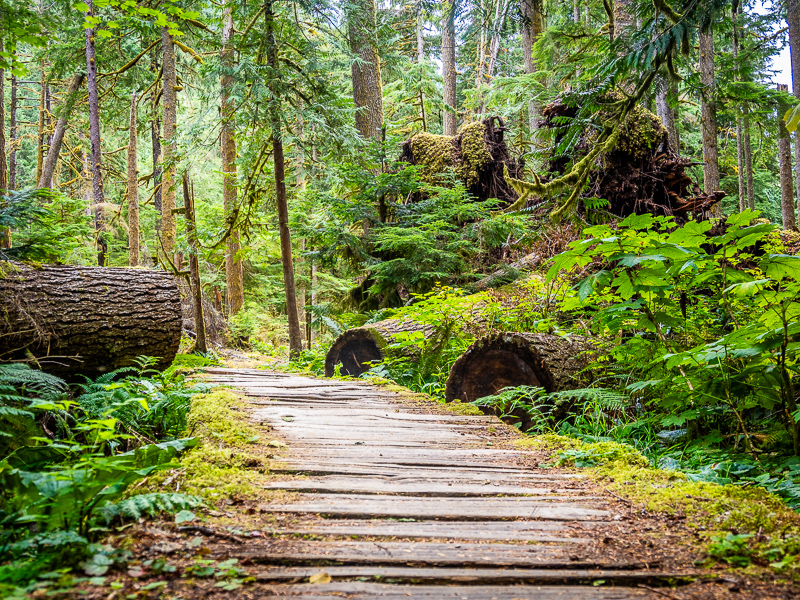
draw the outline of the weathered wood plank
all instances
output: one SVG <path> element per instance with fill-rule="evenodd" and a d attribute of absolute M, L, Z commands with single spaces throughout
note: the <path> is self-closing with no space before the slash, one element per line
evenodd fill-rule
<path fill-rule="evenodd" d="M 585 544 L 591 540 L 585 536 L 595 527 L 602 523 L 594 521 L 583 521 L 580 526 L 558 521 L 404 521 L 345 519 L 326 519 L 271 531 L 280 534 L 310 534 L 336 536 L 362 536 L 464 540 L 524 541 L 551 542 L 566 544 Z M 563 537 L 555 534 L 578 533 L 584 537 Z"/>
<path fill-rule="evenodd" d="M 607 584 L 651 584 L 658 585 L 689 579 L 693 574 L 686 573 L 639 570 L 535 569 L 462 569 L 365 566 L 367 567 L 345 566 L 327 566 L 323 568 L 317 567 L 280 567 L 264 569 L 254 574 L 257 580 L 265 582 L 293 581 L 300 582 L 323 571 L 335 580 L 354 579 L 385 581 L 389 580 L 395 583 L 417 582 L 437 583 L 441 584 L 462 583 L 509 585 L 517 583 L 522 584 L 591 584 L 602 581 Z"/>
<path fill-rule="evenodd" d="M 396 496 L 328 494 L 324 496 L 303 495 L 299 501 L 289 504 L 269 505 L 270 511 L 288 513 L 317 513 L 336 516 L 385 517 L 460 520 L 544 519 L 553 520 L 602 520 L 610 518 L 613 514 L 608 511 L 580 504 L 561 501 L 552 504 L 538 500 L 534 501 L 527 498 L 431 498 Z"/>
<path fill-rule="evenodd" d="M 388 476 L 409 474 L 409 465 L 393 464 L 389 462 L 383 463 L 356 462 L 344 464 L 332 461 L 322 461 L 300 460 L 292 458 L 275 459 L 269 470 L 274 473 L 284 473 L 318 475 L 338 474 L 343 475 L 375 475 Z M 413 468 L 416 476 L 431 478 L 450 478 L 471 479 L 481 481 L 561 481 L 575 478 L 569 474 L 554 474 L 527 472 L 515 469 L 476 467 L 475 468 L 452 465 L 439 468 L 429 466 Z"/>

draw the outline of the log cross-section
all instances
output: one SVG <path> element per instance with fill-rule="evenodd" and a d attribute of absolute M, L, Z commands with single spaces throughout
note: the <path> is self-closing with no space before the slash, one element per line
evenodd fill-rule
<path fill-rule="evenodd" d="M 580 384 L 579 374 L 588 365 L 591 346 L 586 338 L 576 336 L 566 337 L 542 333 L 503 333 L 482 338 L 471 345 L 452 367 L 446 385 L 446 400 L 468 402 L 494 394 L 506 387 L 528 386 L 541 387 L 548 392 L 559 391 L 577 388 Z"/>
<path fill-rule="evenodd" d="M 61 377 L 72 379 L 79 375 L 96 376 L 120 367 L 132 365 L 138 356 L 150 356 L 159 358 L 156 368 L 169 366 L 177 353 L 181 334 L 181 300 L 174 277 L 166 272 L 138 269 L 66 266 L 45 266 L 31 267 L 18 263 L 0 262 L 0 362 L 30 359 L 34 365 Z"/>

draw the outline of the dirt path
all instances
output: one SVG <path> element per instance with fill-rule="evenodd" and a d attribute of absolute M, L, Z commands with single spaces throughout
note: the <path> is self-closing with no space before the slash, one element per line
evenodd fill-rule
<path fill-rule="evenodd" d="M 592 487 L 578 475 L 531 467 L 536 454 L 517 450 L 504 443 L 507 433 L 494 418 L 443 413 L 368 384 L 315 379 L 248 369 L 208 369 L 213 382 L 236 387 L 252 399 L 254 421 L 268 425 L 289 444 L 270 469 L 285 476 L 267 487 L 296 492 L 292 501 L 262 507 L 278 518 L 270 543 L 233 548 L 230 555 L 246 563 L 260 584 L 259 597 L 358 598 L 426 598 L 503 599 L 586 598 L 610 599 L 671 597 L 668 585 L 689 572 L 677 572 L 653 552 L 630 552 L 614 542 L 625 537 L 630 517 L 623 512 L 625 506 Z"/>

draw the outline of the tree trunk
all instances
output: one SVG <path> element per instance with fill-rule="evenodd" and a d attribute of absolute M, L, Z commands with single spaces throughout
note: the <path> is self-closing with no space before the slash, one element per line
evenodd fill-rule
<path fill-rule="evenodd" d="M 667 131 L 669 143 L 672 148 L 676 153 L 680 154 L 680 147 L 679 136 L 676 123 L 676 110 L 669 104 L 668 97 L 669 93 L 674 90 L 675 85 L 666 77 L 660 77 L 657 84 L 656 107 L 657 113 Z"/>
<path fill-rule="evenodd" d="M 532 48 L 543 31 L 542 4 L 541 0 L 521 0 L 522 27 L 522 40 L 524 64 L 524 70 L 526 74 L 532 74 L 536 72 L 536 66 L 532 57 Z M 536 124 L 536 120 L 539 112 L 533 101 L 529 99 L 528 104 L 528 116 L 529 130 L 532 132 L 537 129 Z"/>
<path fill-rule="evenodd" d="M 100 126 L 99 119 L 99 103 L 97 85 L 97 70 L 95 48 L 95 28 L 85 29 L 85 50 L 87 65 L 87 83 L 89 108 L 92 178 L 92 185 L 94 205 L 94 218 L 97 235 L 98 265 L 105 266 L 107 259 L 107 244 L 104 238 L 105 229 L 104 198 Z M 89 0 L 87 17 L 93 16 L 93 0 Z M 37 181 L 41 180 L 41 170 L 38 174 Z"/>
<path fill-rule="evenodd" d="M 707 30 L 700 32 L 700 54 L 701 96 L 702 100 L 701 113 L 704 169 L 704 191 L 710 194 L 720 189 L 720 181 L 718 157 L 717 118 L 716 107 L 713 29 L 709 26 Z M 716 216 L 721 216 L 721 208 L 718 204 L 711 212 Z"/>
<path fill-rule="evenodd" d="M 65 133 L 68 120 L 75 100 L 74 96 L 78 89 L 82 85 L 84 78 L 84 73 L 79 73 L 74 76 L 67 92 L 67 97 L 62 109 L 60 116 L 57 120 L 49 148 L 44 163 L 41 175 L 38 181 L 37 188 L 43 188 L 52 187 L 52 182 L 54 173 L 59 156 Z"/>
<path fill-rule="evenodd" d="M 228 310 L 230 315 L 236 315 L 241 309 L 244 303 L 243 288 L 243 267 L 240 255 L 240 235 L 235 223 L 237 215 L 237 183 L 236 144 L 234 127 L 235 105 L 231 98 L 234 82 L 232 72 L 234 65 L 234 51 L 230 44 L 234 30 L 231 6 L 227 5 L 224 10 L 224 24 L 222 35 L 221 63 L 224 70 L 221 80 L 221 117 L 222 121 L 221 140 L 221 148 L 223 183 L 223 201 L 226 227 L 230 227 L 230 233 L 226 242 L 225 263 Z"/>
<path fill-rule="evenodd" d="M 544 388 L 547 393 L 578 388 L 584 383 L 579 373 L 589 364 L 592 348 L 587 339 L 576 336 L 565 338 L 550 334 L 536 333 L 502 333 L 482 338 L 472 344 L 452 366 L 446 385 L 445 397 L 448 402 L 456 401 L 469 402 L 495 394 L 506 387 L 528 386 Z M 512 412 L 513 416 L 522 419 L 521 427 L 524 431 L 530 427 L 530 416 L 524 411 Z M 495 414 L 494 409 L 486 409 L 487 414 Z"/>
<path fill-rule="evenodd" d="M 196 337 L 194 350 L 205 353 L 207 350 L 206 332 L 202 296 L 202 286 L 199 265 L 199 244 L 197 239 L 195 210 L 193 193 L 189 190 L 188 172 L 184 172 L 182 181 L 184 205 L 184 215 L 186 222 L 186 229 L 190 250 L 189 260 L 195 331 Z"/>
<path fill-rule="evenodd" d="M 137 108 L 136 104 L 137 94 L 135 90 L 131 96 L 131 103 L 129 123 L 129 142 L 127 152 L 127 189 L 128 211 L 129 266 L 138 266 L 140 262 L 140 225 L 139 218 L 137 152 Z"/>
<path fill-rule="evenodd" d="M 389 319 L 361 327 L 348 330 L 338 336 L 326 355 L 325 366 L 325 377 L 332 377 L 336 372 L 337 365 L 341 365 L 339 374 L 357 377 L 370 369 L 370 362 L 382 362 L 386 357 L 386 348 L 389 344 L 399 341 L 401 336 L 411 333 L 421 332 L 425 338 L 431 337 L 435 332 L 434 328 L 429 325 L 423 325 L 411 320 Z M 413 346 L 409 346 L 398 352 L 415 361 L 418 357 Z"/>
<path fill-rule="evenodd" d="M 789 31 L 789 42 L 792 70 L 792 93 L 796 98 L 800 99 L 800 1 L 796 0 L 786 0 L 786 9 L 787 13 L 786 18 Z M 797 205 L 798 212 L 800 212 L 800 132 L 795 132 L 794 137 L 795 174 Z"/>
<path fill-rule="evenodd" d="M 311 287 L 310 292 L 310 304 L 311 310 L 307 311 L 308 345 L 309 349 L 312 348 L 315 337 L 315 332 L 313 326 L 314 307 L 317 305 L 317 269 L 316 264 L 312 261 L 310 268 L 310 283 Z"/>
<path fill-rule="evenodd" d="M 353 94 L 356 111 L 356 127 L 364 139 L 380 140 L 383 121 L 382 88 L 380 62 L 374 37 L 376 28 L 376 9 L 374 0 L 357 0 L 351 4 L 348 13 L 348 35 L 352 53 L 359 59 L 351 65 Z"/>
<path fill-rule="evenodd" d="M 479 21 L 477 25 L 478 32 L 477 51 L 476 77 L 475 82 L 475 88 L 479 90 L 482 86 L 484 78 L 485 50 L 486 39 L 485 10 L 485 0 L 481 0 L 479 7 Z"/>
<path fill-rule="evenodd" d="M 44 64 L 42 64 L 40 79 L 39 114 L 38 122 L 36 155 L 37 161 L 36 176 L 35 181 L 38 182 L 41 176 L 43 167 L 45 136 L 45 75 Z M 90 30 L 87 28 L 86 33 L 87 44 L 90 36 Z M 89 57 L 88 53 L 89 51 L 87 46 L 87 62 Z"/>
<path fill-rule="evenodd" d="M 423 1 L 418 0 L 415 7 L 416 13 L 416 23 L 415 21 L 416 31 L 417 63 L 422 64 L 424 61 L 424 30 L 423 7 Z"/>
<path fill-rule="evenodd" d="M 157 212 L 156 219 L 156 234 L 160 239 L 162 207 L 162 196 L 161 177 L 162 173 L 161 164 L 161 123 L 159 119 L 158 100 L 157 83 L 155 83 L 151 98 L 151 108 L 152 112 L 151 127 L 151 137 L 152 159 L 153 168 L 151 181 L 153 182 L 154 190 L 153 197 L 154 207 Z M 152 67 L 156 82 L 161 75 L 161 71 L 154 56 Z"/>
<path fill-rule="evenodd" d="M 455 6 L 454 2 L 442 4 L 443 15 L 442 24 L 442 67 L 444 87 L 443 96 L 444 105 L 443 120 L 443 134 L 447 136 L 455 136 L 457 132 L 456 93 L 455 35 L 455 26 L 454 22 L 455 12 Z"/>
<path fill-rule="evenodd" d="M 493 23 L 493 34 L 490 43 L 490 49 L 489 60 L 486 73 L 487 81 L 492 79 L 496 62 L 499 53 L 501 34 L 506 18 L 510 2 L 510 0 L 498 0 L 497 6 L 499 10 L 496 13 L 496 17 Z M 504 2 L 501 9 L 500 1 Z"/>
<path fill-rule="evenodd" d="M 11 150 L 9 156 L 9 190 L 17 190 L 17 183 L 16 179 L 17 171 L 17 150 L 16 146 L 17 140 L 17 113 L 18 101 L 17 97 L 18 89 L 18 81 L 16 76 L 12 75 L 11 80 L 10 128 L 9 135 L 10 133 Z"/>
<path fill-rule="evenodd" d="M 746 175 L 747 193 L 747 203 L 750 210 L 755 210 L 754 197 L 754 180 L 752 160 L 752 155 L 750 131 L 749 110 L 746 106 L 744 110 L 743 124 L 744 132 L 743 136 L 744 142 L 744 154 Z"/>
<path fill-rule="evenodd" d="M 782 223 L 784 230 L 793 230 L 797 228 L 797 223 L 795 211 L 795 200 L 793 187 L 791 142 L 789 133 L 785 126 L 783 116 L 789 108 L 786 104 L 779 104 L 777 113 L 778 129 L 778 151 L 781 195 Z M 777 91 L 788 92 L 788 86 L 784 84 L 777 84 Z"/>
<path fill-rule="evenodd" d="M 0 362 L 35 357 L 37 366 L 48 372 L 71 379 L 81 374 L 94 377 L 121 367 L 132 365 L 137 357 L 145 355 L 159 358 L 157 368 L 165 368 L 172 362 L 178 349 L 181 333 L 181 302 L 174 277 L 164 272 L 135 269 L 41 265 L 34 268 L 18 263 L 0 263 L 0 301 L 7 311 L 0 323 Z"/>
<path fill-rule="evenodd" d="M 5 128 L 4 75 L 4 70 L 0 69 L 0 194 L 6 195 L 9 188 L 8 181 L 8 176 L 7 159 L 5 150 L 6 142 Z M 0 230 L 0 248 L 11 248 L 11 233 L 10 229 Z M 2 40 L 0 40 L 0 46 L 2 46 Z"/>
<path fill-rule="evenodd" d="M 162 211 L 160 249 L 159 254 L 166 257 L 171 261 L 175 249 L 176 237 L 176 221 L 174 211 L 176 207 L 176 177 L 177 143 L 175 138 L 177 126 L 177 81 L 173 40 L 166 27 L 161 30 L 163 56 L 163 101 L 164 111 L 163 115 L 164 133 L 164 167 L 162 179 Z"/>
<path fill-rule="evenodd" d="M 275 81 L 270 79 L 269 86 L 272 97 L 271 120 L 273 147 L 273 157 L 276 188 L 276 199 L 279 221 L 279 230 L 289 334 L 289 342 L 290 356 L 297 357 L 302 350 L 302 334 L 300 328 L 298 315 L 291 240 L 289 227 L 288 204 L 285 180 L 285 162 L 282 137 L 279 102 Z M 267 28 L 267 55 L 273 78 L 279 76 L 277 43 L 275 35 L 276 24 L 273 9 L 274 0 L 265 0 L 265 17 Z"/>

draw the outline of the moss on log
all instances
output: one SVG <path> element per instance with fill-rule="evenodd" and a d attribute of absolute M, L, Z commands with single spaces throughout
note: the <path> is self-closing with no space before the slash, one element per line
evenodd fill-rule
<path fill-rule="evenodd" d="M 79 375 L 94 377 L 117 368 L 133 365 L 136 358 L 144 355 L 158 358 L 157 368 L 166 368 L 176 356 L 181 336 L 181 298 L 174 278 L 165 272 L 139 269 L 65 266 L 32 266 L 0 261 L 0 361 L 25 360 L 45 371 L 67 379 L 74 379 Z"/>
<path fill-rule="evenodd" d="M 505 126 L 501 117 L 493 117 L 464 125 L 458 135 L 453 137 L 420 132 L 404 143 L 400 160 L 422 167 L 420 174 L 423 181 L 432 185 L 441 185 L 447 181 L 443 177 L 450 171 L 461 181 L 469 193 L 481 201 L 494 198 L 510 204 L 519 197 L 503 178 L 503 168 L 507 167 L 512 177 L 520 177 L 523 165 L 512 158 L 504 139 Z"/>

